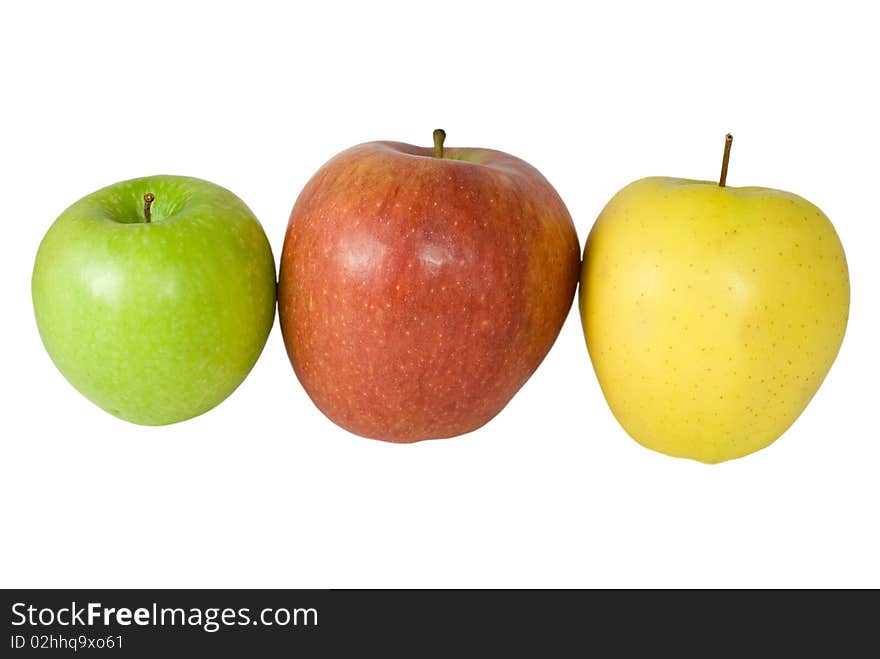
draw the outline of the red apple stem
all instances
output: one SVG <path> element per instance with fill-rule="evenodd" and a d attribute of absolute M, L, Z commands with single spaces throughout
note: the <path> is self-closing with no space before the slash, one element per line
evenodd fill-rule
<path fill-rule="evenodd" d="M 721 187 L 726 187 L 726 182 L 731 149 L 733 137 L 729 132 L 725 137 L 725 143 L 719 185 Z"/>
<path fill-rule="evenodd" d="M 146 193 L 143 198 L 144 200 L 144 215 L 145 223 L 151 223 L 151 206 L 156 196 L 152 193 Z"/>
<path fill-rule="evenodd" d="M 433 156 L 436 158 L 443 158 L 443 145 L 445 140 L 446 134 L 443 129 L 437 129 L 433 131 L 433 137 L 434 147 Z"/>

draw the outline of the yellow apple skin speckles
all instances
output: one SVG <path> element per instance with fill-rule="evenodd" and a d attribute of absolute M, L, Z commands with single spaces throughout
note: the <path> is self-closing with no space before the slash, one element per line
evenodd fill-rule
<path fill-rule="evenodd" d="M 842 245 L 829 220 L 817 207 L 795 194 L 758 187 L 730 188 L 712 182 L 656 177 L 639 180 L 622 189 L 603 209 L 586 243 L 578 303 L 589 353 L 608 405 L 627 433 L 644 446 L 669 455 L 715 463 L 747 455 L 771 444 L 794 422 L 818 390 L 840 348 L 847 324 L 850 292 L 847 265 Z"/>

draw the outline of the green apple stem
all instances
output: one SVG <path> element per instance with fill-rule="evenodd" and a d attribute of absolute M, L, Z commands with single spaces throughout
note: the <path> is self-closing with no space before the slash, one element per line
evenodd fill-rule
<path fill-rule="evenodd" d="M 156 196 L 152 193 L 146 193 L 143 198 L 144 200 L 144 215 L 145 223 L 151 223 L 151 206 Z"/>
<path fill-rule="evenodd" d="M 443 129 L 435 129 L 433 133 L 434 148 L 433 155 L 436 158 L 443 158 L 443 145 L 445 140 L 446 134 Z"/>
<path fill-rule="evenodd" d="M 729 132 L 725 137 L 725 145 L 724 149 L 721 173 L 719 183 L 719 187 L 726 187 L 726 182 L 731 148 L 733 137 Z"/>

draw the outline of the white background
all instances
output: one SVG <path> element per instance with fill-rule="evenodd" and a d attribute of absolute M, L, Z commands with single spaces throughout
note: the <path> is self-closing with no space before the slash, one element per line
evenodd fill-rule
<path fill-rule="evenodd" d="M 727 586 L 880 586 L 880 434 L 877 429 L 878 256 L 878 41 L 869 3 L 614 3 L 586 10 L 577 3 L 389 2 L 332 3 L 249 2 L 4 3 L 0 12 L 0 131 L 2 442 L 0 471 L 0 585 L 8 587 Z M 291 205 L 310 175 L 334 153 L 362 141 L 389 139 L 426 144 L 435 126 L 447 129 L 449 145 L 499 148 L 531 161 L 555 185 L 574 216 L 582 245 L 603 204 L 623 185 L 646 174 L 716 178 L 725 131 L 736 134 L 728 184 L 777 187 L 799 193 L 820 206 L 834 222 L 848 255 L 852 285 L 850 325 L 839 358 L 808 410 L 778 442 L 757 454 L 715 467 L 666 457 L 638 446 L 619 427 L 601 397 L 574 308 L 554 348 L 537 373 L 497 418 L 468 437 L 403 446 L 362 439 L 335 427 L 312 405 L 289 367 L 277 323 L 256 369 L 226 402 L 200 418 L 165 428 L 138 427 L 113 418 L 82 398 L 56 370 L 40 344 L 30 302 L 30 274 L 39 240 L 57 215 L 79 197 L 117 180 L 158 173 L 188 174 L 215 181 L 241 195 L 262 221 L 278 258 Z"/>

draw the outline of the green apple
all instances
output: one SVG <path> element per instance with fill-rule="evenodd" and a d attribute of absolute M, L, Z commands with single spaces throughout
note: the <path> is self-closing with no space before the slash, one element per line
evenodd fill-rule
<path fill-rule="evenodd" d="M 626 431 L 640 443 L 663 453 L 713 463 L 743 456 L 769 445 L 791 425 L 816 393 L 840 348 L 848 318 L 850 288 L 845 254 L 831 222 L 815 205 L 792 193 L 757 187 L 726 187 L 728 140 L 720 183 L 658 177 L 639 180 L 622 189 L 603 209 L 586 243 L 580 288 L 580 310 L 589 352 L 607 403 Z"/>
<path fill-rule="evenodd" d="M 246 377 L 262 350 L 274 319 L 276 282 L 273 254 L 263 229 L 249 208 L 232 192 L 207 181 L 181 176 L 155 176 L 119 182 L 86 196 L 65 210 L 49 229 L 38 250 L 32 278 L 32 295 L 37 324 L 45 347 L 60 372 L 89 400 L 122 419 L 145 425 L 164 425 L 197 416 L 222 402 Z"/>

